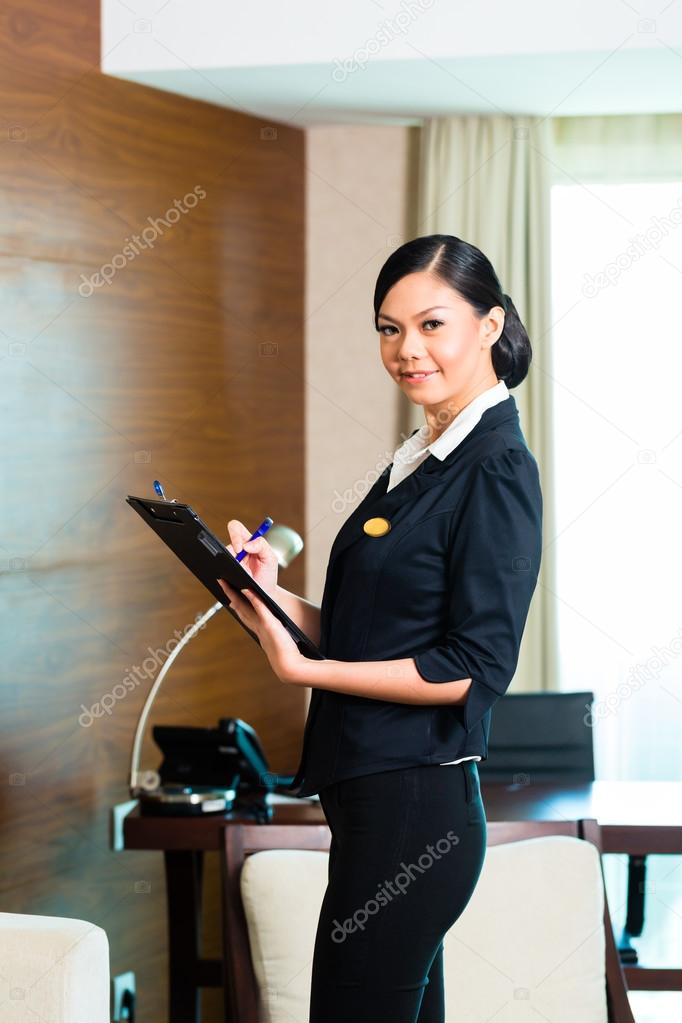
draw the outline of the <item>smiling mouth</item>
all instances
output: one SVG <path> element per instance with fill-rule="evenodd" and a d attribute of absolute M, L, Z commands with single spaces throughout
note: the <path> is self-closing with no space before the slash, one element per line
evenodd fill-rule
<path fill-rule="evenodd" d="M 401 378 L 410 382 L 419 382 L 428 379 L 433 375 L 434 375 L 439 371 L 431 371 L 424 373 L 400 373 Z"/>

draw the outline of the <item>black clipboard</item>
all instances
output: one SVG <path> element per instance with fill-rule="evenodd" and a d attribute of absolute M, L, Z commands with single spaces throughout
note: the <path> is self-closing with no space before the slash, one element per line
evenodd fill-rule
<path fill-rule="evenodd" d="M 260 645 L 257 635 L 243 623 L 229 604 L 229 599 L 217 582 L 217 578 L 223 578 L 236 590 L 249 589 L 256 593 L 287 630 L 302 654 L 310 659 L 325 660 L 317 647 L 288 616 L 282 608 L 259 585 L 188 505 L 159 499 L 148 499 L 128 495 L 126 501 L 203 584 L 250 636 Z"/>

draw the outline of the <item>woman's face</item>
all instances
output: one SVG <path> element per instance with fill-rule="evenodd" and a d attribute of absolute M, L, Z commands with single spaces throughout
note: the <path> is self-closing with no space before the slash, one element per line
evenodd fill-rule
<path fill-rule="evenodd" d="M 498 382 L 491 361 L 491 347 L 502 332 L 505 312 L 498 305 L 480 320 L 472 307 L 453 289 L 426 271 L 406 275 L 387 292 L 377 316 L 382 360 L 388 372 L 413 402 L 421 405 L 434 414 L 443 408 L 455 414 L 477 395 Z M 405 375 L 412 370 L 429 374 L 422 378 Z"/>

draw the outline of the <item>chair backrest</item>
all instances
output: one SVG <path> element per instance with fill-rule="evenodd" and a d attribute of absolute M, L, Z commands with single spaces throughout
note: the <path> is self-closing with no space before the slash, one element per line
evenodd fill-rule
<path fill-rule="evenodd" d="M 598 824 L 592 821 L 589 836 L 580 821 L 489 823 L 487 856 L 476 890 L 463 914 L 447 934 L 444 946 L 447 1022 L 487 1020 L 507 1001 L 511 1019 L 537 1023 L 539 1009 L 555 1023 L 579 1019 L 585 1023 L 633 1023 L 608 911 L 601 868 Z M 329 831 L 326 825 L 263 826 L 244 822 L 224 829 L 225 935 L 233 1016 L 242 1023 L 291 1023 L 292 1019 L 307 1019 L 316 926 L 328 876 Z"/>
<path fill-rule="evenodd" d="M 593 692 L 542 692 L 530 693 L 507 693 L 497 701 L 492 712 L 488 746 L 488 758 L 478 764 L 482 782 L 512 783 L 516 776 L 528 776 L 536 783 L 559 781 L 594 781 L 593 729 L 591 722 L 591 707 L 594 697 Z"/>
<path fill-rule="evenodd" d="M 272 995 L 265 995 L 267 981 L 263 972 L 259 930 L 251 922 L 251 902 L 243 897 L 244 866 L 252 861 L 256 853 L 279 859 L 289 853 L 296 858 L 291 887 L 280 885 L 278 871 L 272 873 L 274 884 L 269 901 L 272 926 L 272 943 L 279 944 L 279 937 L 290 933 L 293 939 L 307 941 L 312 926 L 313 940 L 326 881 L 331 834 L 327 824 L 304 823 L 281 825 L 233 822 L 225 828 L 222 862 L 223 918 L 223 941 L 226 952 L 227 996 L 232 999 L 231 1018 L 242 1023 L 266 1023 L 269 1011 L 267 1002 Z M 293 1001 L 298 1005 L 304 997 L 293 978 L 285 978 L 282 984 L 284 994 L 281 1002 Z M 295 911 L 287 918 L 283 906 L 288 891 L 294 895 Z M 310 912 L 316 913 L 315 923 L 311 925 Z M 310 976 L 302 981 L 310 986 Z"/>

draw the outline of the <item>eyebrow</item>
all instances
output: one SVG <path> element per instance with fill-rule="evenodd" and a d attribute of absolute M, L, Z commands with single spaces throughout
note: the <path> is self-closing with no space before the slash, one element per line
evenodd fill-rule
<path fill-rule="evenodd" d="M 424 310 L 416 314 L 413 318 L 417 319 L 416 318 L 436 309 L 450 309 L 453 307 L 443 306 L 434 306 Z M 378 313 L 377 318 L 381 318 L 389 320 L 394 323 L 398 323 L 400 322 L 382 313 Z"/>

